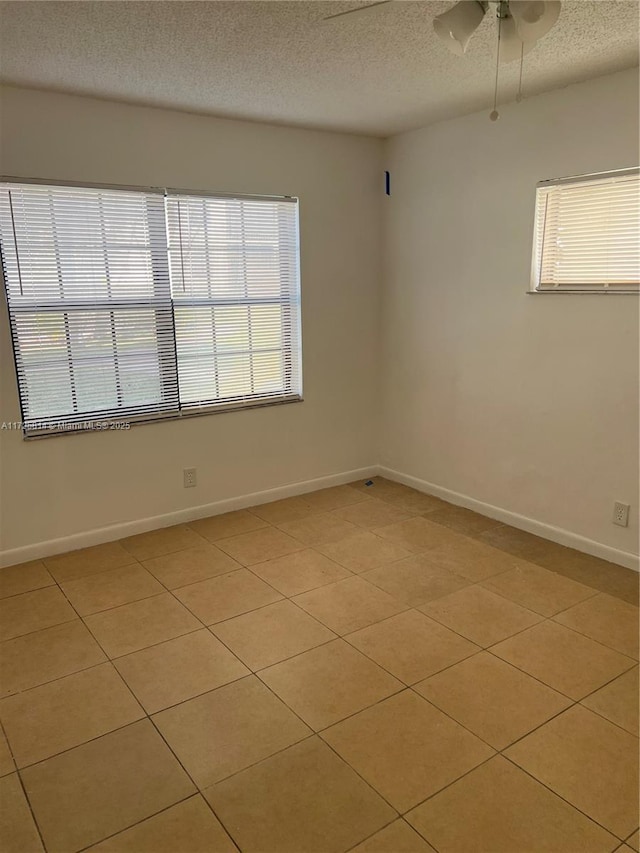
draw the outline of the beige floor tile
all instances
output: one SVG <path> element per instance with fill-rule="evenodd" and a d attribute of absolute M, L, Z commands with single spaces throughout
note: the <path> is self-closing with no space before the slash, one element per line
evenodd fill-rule
<path fill-rule="evenodd" d="M 42 853 L 43 847 L 30 810 L 17 774 L 13 774 L 0 779 L 0 842 L 3 853 Z"/>
<path fill-rule="evenodd" d="M 402 491 L 394 490 L 382 499 L 410 512 L 426 514 L 436 510 L 448 507 L 448 503 L 434 496 L 419 492 L 408 487 L 402 487 L 407 491 Z"/>
<path fill-rule="evenodd" d="M 407 520 L 415 514 L 392 504 L 374 498 L 333 511 L 334 516 L 363 528 L 374 528 Z"/>
<path fill-rule="evenodd" d="M 370 487 L 365 487 L 367 496 L 379 499 L 416 513 L 425 513 L 449 506 L 449 504 L 434 496 L 416 490 L 402 484 L 374 477 L 374 485 Z"/>
<path fill-rule="evenodd" d="M 474 536 L 501 525 L 501 522 L 459 506 L 449 505 L 445 507 L 429 512 L 428 520 L 440 524 L 465 535 Z"/>
<path fill-rule="evenodd" d="M 62 582 L 61 586 L 66 596 L 77 612 L 83 616 L 109 609 L 128 603 L 162 593 L 166 590 L 155 578 L 140 565 L 136 564 L 69 581 Z"/>
<path fill-rule="evenodd" d="M 577 704 L 507 750 L 506 756 L 566 800 L 619 837 L 624 838 L 636 829 L 638 822 L 638 743 L 637 738 Z"/>
<path fill-rule="evenodd" d="M 596 594 L 593 589 L 532 564 L 523 564 L 517 568 L 481 582 L 484 587 L 544 616 L 549 617 Z"/>
<path fill-rule="evenodd" d="M 18 767 L 22 768 L 134 722 L 144 716 L 144 712 L 111 664 L 106 663 L 4 699 L 0 703 L 0 718 L 10 743 Z"/>
<path fill-rule="evenodd" d="M 398 600 L 415 607 L 468 586 L 470 581 L 434 564 L 429 558 L 429 552 L 414 555 L 395 563 L 380 567 L 361 575 L 361 577 L 389 593 Z"/>
<path fill-rule="evenodd" d="M 242 569 L 174 590 L 175 596 L 205 624 L 210 625 L 280 600 L 283 596 L 247 569 Z"/>
<path fill-rule="evenodd" d="M 348 485 L 343 485 L 326 488 L 302 495 L 304 500 L 313 510 L 324 512 L 330 511 L 366 500 L 369 496 L 362 493 Z"/>
<path fill-rule="evenodd" d="M 639 732 L 639 686 L 638 667 L 636 666 L 589 696 L 582 700 L 581 704 L 605 718 L 638 736 Z"/>
<path fill-rule="evenodd" d="M 491 577 L 514 569 L 520 563 L 513 557 L 472 538 L 450 531 L 451 535 L 456 537 L 455 541 L 443 546 L 435 548 L 429 551 L 428 556 L 433 563 L 466 578 L 472 582 L 478 582 Z"/>
<path fill-rule="evenodd" d="M 307 737 L 311 732 L 301 721 L 253 675 L 156 714 L 153 719 L 166 740 L 198 786 L 204 788 L 245 768 Z"/>
<path fill-rule="evenodd" d="M 303 518 L 319 510 L 315 510 L 301 497 L 293 497 L 271 502 L 256 506 L 250 508 L 250 512 L 270 524 L 278 524 Z"/>
<path fill-rule="evenodd" d="M 376 528 L 373 532 L 405 548 L 413 553 L 417 553 L 439 547 L 448 546 L 456 542 L 459 535 L 448 530 L 442 526 L 433 523 L 420 516 L 405 521 Z"/>
<path fill-rule="evenodd" d="M 419 608 L 424 613 L 481 646 L 487 647 L 527 628 L 541 621 L 542 617 L 501 596 L 497 595 L 478 585 L 473 585 L 428 603 Z"/>
<path fill-rule="evenodd" d="M 276 603 L 212 626 L 211 631 L 246 664 L 253 670 L 258 670 L 293 656 L 331 640 L 336 636 L 323 625 L 289 601 L 281 601 Z"/>
<path fill-rule="evenodd" d="M 221 549 L 243 565 L 250 565 L 289 554 L 303 549 L 303 545 L 299 542 L 280 530 L 270 527 L 265 528 L 218 541 L 218 545 Z"/>
<path fill-rule="evenodd" d="M 605 594 L 599 594 L 555 616 L 555 620 L 572 629 L 637 660 L 639 640 L 639 608 Z"/>
<path fill-rule="evenodd" d="M 109 657 L 115 658 L 193 631 L 201 627 L 201 623 L 171 595 L 167 593 L 86 617 L 85 622 Z"/>
<path fill-rule="evenodd" d="M 143 563 L 144 567 L 169 589 L 173 589 L 233 571 L 240 568 L 240 564 L 216 547 L 208 542 L 201 546 L 180 551 L 154 558 Z"/>
<path fill-rule="evenodd" d="M 572 549 L 557 545 L 553 550 L 540 556 L 533 561 L 546 568 L 638 607 L 639 599 L 639 576 L 638 572 Z"/>
<path fill-rule="evenodd" d="M 442 853 L 609 853 L 615 846 L 615 839 L 602 828 L 500 756 L 496 756 L 408 814 L 406 819 Z"/>
<path fill-rule="evenodd" d="M 147 560 L 159 556 L 187 549 L 193 547 L 200 547 L 203 543 L 203 538 L 185 524 L 180 524 L 154 530 L 122 539 L 120 543 L 124 549 L 138 560 Z"/>
<path fill-rule="evenodd" d="M 535 535 L 508 525 L 501 525 L 490 529 L 481 534 L 481 539 L 488 544 L 503 551 L 519 558 L 537 563 L 540 558 L 546 557 L 555 550 L 561 551 L 563 547 Z"/>
<path fill-rule="evenodd" d="M 341 519 L 332 513 L 318 513 L 296 521 L 288 522 L 279 525 L 279 529 L 283 531 L 296 540 L 309 546 L 338 541 L 358 531 L 359 527 Z"/>
<path fill-rule="evenodd" d="M 414 689 L 436 706 L 496 749 L 501 750 L 568 707 L 572 703 L 569 699 L 492 655 L 483 652 L 415 685 Z"/>
<path fill-rule="evenodd" d="M 237 849 L 209 807 L 199 794 L 181 802 L 107 840 L 89 848 L 90 853 L 237 853 Z"/>
<path fill-rule="evenodd" d="M 215 637 L 208 630 L 203 629 L 151 647 L 120 658 L 114 664 L 147 712 L 151 714 L 209 691 L 249 674 L 249 670 Z"/>
<path fill-rule="evenodd" d="M 213 542 L 223 539 L 254 531 L 268 526 L 266 522 L 255 514 L 247 510 L 239 510 L 189 522 L 189 526 L 208 541 Z"/>
<path fill-rule="evenodd" d="M 195 793 L 193 784 L 149 720 L 143 720 L 25 769 L 22 773 L 23 781 L 48 851 L 55 853 L 78 850 L 105 838 Z"/>
<path fill-rule="evenodd" d="M 634 661 L 618 653 L 564 627 L 546 620 L 492 647 L 491 652 L 560 692 L 576 700 L 581 699 L 632 667 Z"/>
<path fill-rule="evenodd" d="M 287 596 L 293 596 L 342 579 L 353 576 L 351 572 L 312 548 L 253 565 L 251 570 L 280 592 Z"/>
<path fill-rule="evenodd" d="M 260 678 L 290 707 L 315 730 L 320 730 L 401 690 L 403 685 L 369 659 L 340 639 L 259 672 Z"/>
<path fill-rule="evenodd" d="M 492 749 L 412 691 L 405 691 L 361 712 L 323 732 L 322 736 L 342 757 L 398 811 L 405 812 L 493 755 Z"/>
<path fill-rule="evenodd" d="M 76 672 L 105 661 L 106 657 L 91 634 L 80 620 L 71 622 L 11 640 L 0 645 L 0 695 L 7 696 Z"/>
<path fill-rule="evenodd" d="M 346 636 L 346 640 L 406 684 L 412 684 L 479 651 L 479 647 L 415 610 L 410 610 Z"/>
<path fill-rule="evenodd" d="M 88 575 L 134 563 L 134 558 L 117 542 L 110 542 L 50 557 L 44 559 L 45 566 L 58 582 Z"/>
<path fill-rule="evenodd" d="M 360 573 L 371 570 L 380 566 L 397 561 L 409 556 L 410 552 L 403 548 L 368 531 L 363 531 L 334 543 L 328 543 L 316 546 L 317 550 L 343 566 L 353 572 Z"/>
<path fill-rule="evenodd" d="M 55 582 L 42 561 L 33 561 L 0 569 L 0 599 L 45 587 L 53 585 Z"/>
<path fill-rule="evenodd" d="M 7 640 L 77 619 L 77 615 L 58 587 L 47 587 L 0 600 L 0 640 Z"/>
<path fill-rule="evenodd" d="M 406 610 L 408 606 L 397 600 L 382 590 L 359 577 L 355 576 L 311 591 L 295 597 L 294 601 L 306 611 L 338 634 L 349 633 Z"/>
<path fill-rule="evenodd" d="M 0 730 L 0 777 L 4 776 L 15 771 L 15 764 L 12 757 L 9 746 L 4 733 Z"/>
<path fill-rule="evenodd" d="M 350 853 L 437 853 L 434 849 L 404 821 L 400 819 L 395 821 L 388 826 L 376 833 L 368 839 L 354 848 Z"/>
<path fill-rule="evenodd" d="M 342 853 L 387 824 L 395 817 L 394 811 L 318 738 L 310 738 L 208 789 L 203 792 L 243 853 Z"/>

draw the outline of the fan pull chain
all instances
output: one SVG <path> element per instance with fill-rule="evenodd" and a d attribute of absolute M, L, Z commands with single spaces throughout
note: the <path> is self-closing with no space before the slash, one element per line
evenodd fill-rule
<path fill-rule="evenodd" d="M 498 43 L 496 55 L 496 68 L 494 94 L 493 109 L 489 116 L 490 120 L 496 122 L 499 117 L 499 113 L 497 109 L 498 82 L 499 74 L 500 43 L 501 37 L 502 17 L 500 13 L 501 9 L 499 7 L 498 24 Z"/>
<path fill-rule="evenodd" d="M 520 68 L 518 92 L 516 96 L 516 102 L 519 103 L 522 101 L 522 86 L 523 72 L 524 50 L 524 41 L 521 46 Z"/>

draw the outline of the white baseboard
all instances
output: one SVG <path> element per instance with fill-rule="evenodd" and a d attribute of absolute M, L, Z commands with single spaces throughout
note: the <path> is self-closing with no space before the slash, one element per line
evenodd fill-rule
<path fill-rule="evenodd" d="M 640 572 L 639 556 L 603 544 L 571 532 L 478 500 L 468 496 L 383 466 L 372 465 L 367 467 L 329 475 L 151 517 L 107 526 L 0 552 L 0 566 L 7 566 L 112 541 L 136 534 L 256 505 L 378 475 L 399 482 L 457 505 L 474 510 L 484 515 L 558 543 Z"/>
<path fill-rule="evenodd" d="M 611 547 L 571 532 L 478 500 L 468 496 L 383 466 L 378 466 L 378 471 L 381 476 L 443 499 L 453 504 L 461 506 L 549 540 L 636 571 L 640 571 L 640 559 L 637 555 Z"/>
<path fill-rule="evenodd" d="M 12 549 L 0 551 L 0 567 L 17 564 L 95 545 L 101 544 L 156 529 L 266 503 L 280 499 L 299 495 L 320 489 L 343 484 L 374 476 L 378 470 L 377 466 L 373 465 L 368 467 L 325 476 L 185 509 L 133 521 L 120 523 Z"/>

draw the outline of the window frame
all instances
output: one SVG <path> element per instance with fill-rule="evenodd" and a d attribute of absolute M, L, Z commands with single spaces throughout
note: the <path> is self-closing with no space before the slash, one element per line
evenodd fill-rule
<path fill-rule="evenodd" d="M 544 239 L 540 239 L 538 219 L 539 190 L 556 186 L 602 181 L 611 178 L 640 175 L 640 166 L 559 178 L 548 179 L 540 181 L 536 184 L 536 190 L 534 206 L 534 217 L 532 251 L 529 289 L 527 294 L 582 294 L 594 294 L 640 295 L 640 285 L 636 288 L 610 287 L 603 284 L 590 287 L 540 287 L 542 254 L 544 250 Z M 540 242 L 540 251 L 537 250 Z"/>
<path fill-rule="evenodd" d="M 294 358 L 298 360 L 299 393 L 281 393 L 263 397 L 231 398 L 203 405 L 181 404 L 178 398 L 178 408 L 154 411 L 151 405 L 148 411 L 132 415 L 101 415 L 100 411 L 79 414 L 67 423 L 63 423 L 69 416 L 60 416 L 57 426 L 38 429 L 28 428 L 20 388 L 17 357 L 19 348 L 10 305 L 8 285 L 4 273 L 4 262 L 0 244 L 0 272 L 9 328 L 18 401 L 21 419 L 19 423 L 5 421 L 0 423 L 1 428 L 21 429 L 23 440 L 29 441 L 96 431 L 124 430 L 134 426 L 166 421 L 174 421 L 234 411 L 255 409 L 304 402 L 302 365 L 303 361 L 301 272 L 300 267 L 300 200 L 298 196 L 239 193 L 167 187 L 114 184 L 0 175 L 0 184 L 35 185 L 39 186 L 128 192 L 160 195 L 164 198 L 166 219 L 166 201 L 172 196 L 189 196 L 203 198 L 292 203 L 296 206 L 295 244 L 298 309 L 297 316 L 297 348 L 283 348 L 283 357 L 290 375 Z M 179 303 L 171 297 L 173 337 L 173 360 L 175 371 L 174 382 L 179 383 L 179 371 L 176 352 L 175 309 Z M 168 254 L 159 259 L 152 251 L 153 280 L 156 285 L 158 263 L 168 270 L 169 262 Z M 158 358 L 164 357 L 159 347 Z M 81 310 L 92 310 L 90 305 Z"/>

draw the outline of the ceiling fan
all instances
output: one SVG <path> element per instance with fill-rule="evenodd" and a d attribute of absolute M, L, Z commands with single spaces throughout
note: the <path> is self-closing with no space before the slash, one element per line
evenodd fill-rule
<path fill-rule="evenodd" d="M 497 109 L 498 65 L 520 60 L 520 82 L 517 100 L 521 100 L 523 58 L 555 24 L 560 14 L 561 0 L 462 0 L 445 12 L 433 18 L 433 26 L 436 34 L 452 52 L 460 56 L 464 55 L 471 38 L 482 22 L 491 5 L 495 6 L 497 29 L 496 79 L 494 97 L 494 108 L 489 117 L 495 121 L 498 117 Z M 390 8 L 398 5 L 399 0 L 379 0 L 371 4 L 325 17 L 325 21 L 340 19 L 348 15 L 377 12 L 382 7 Z"/>

